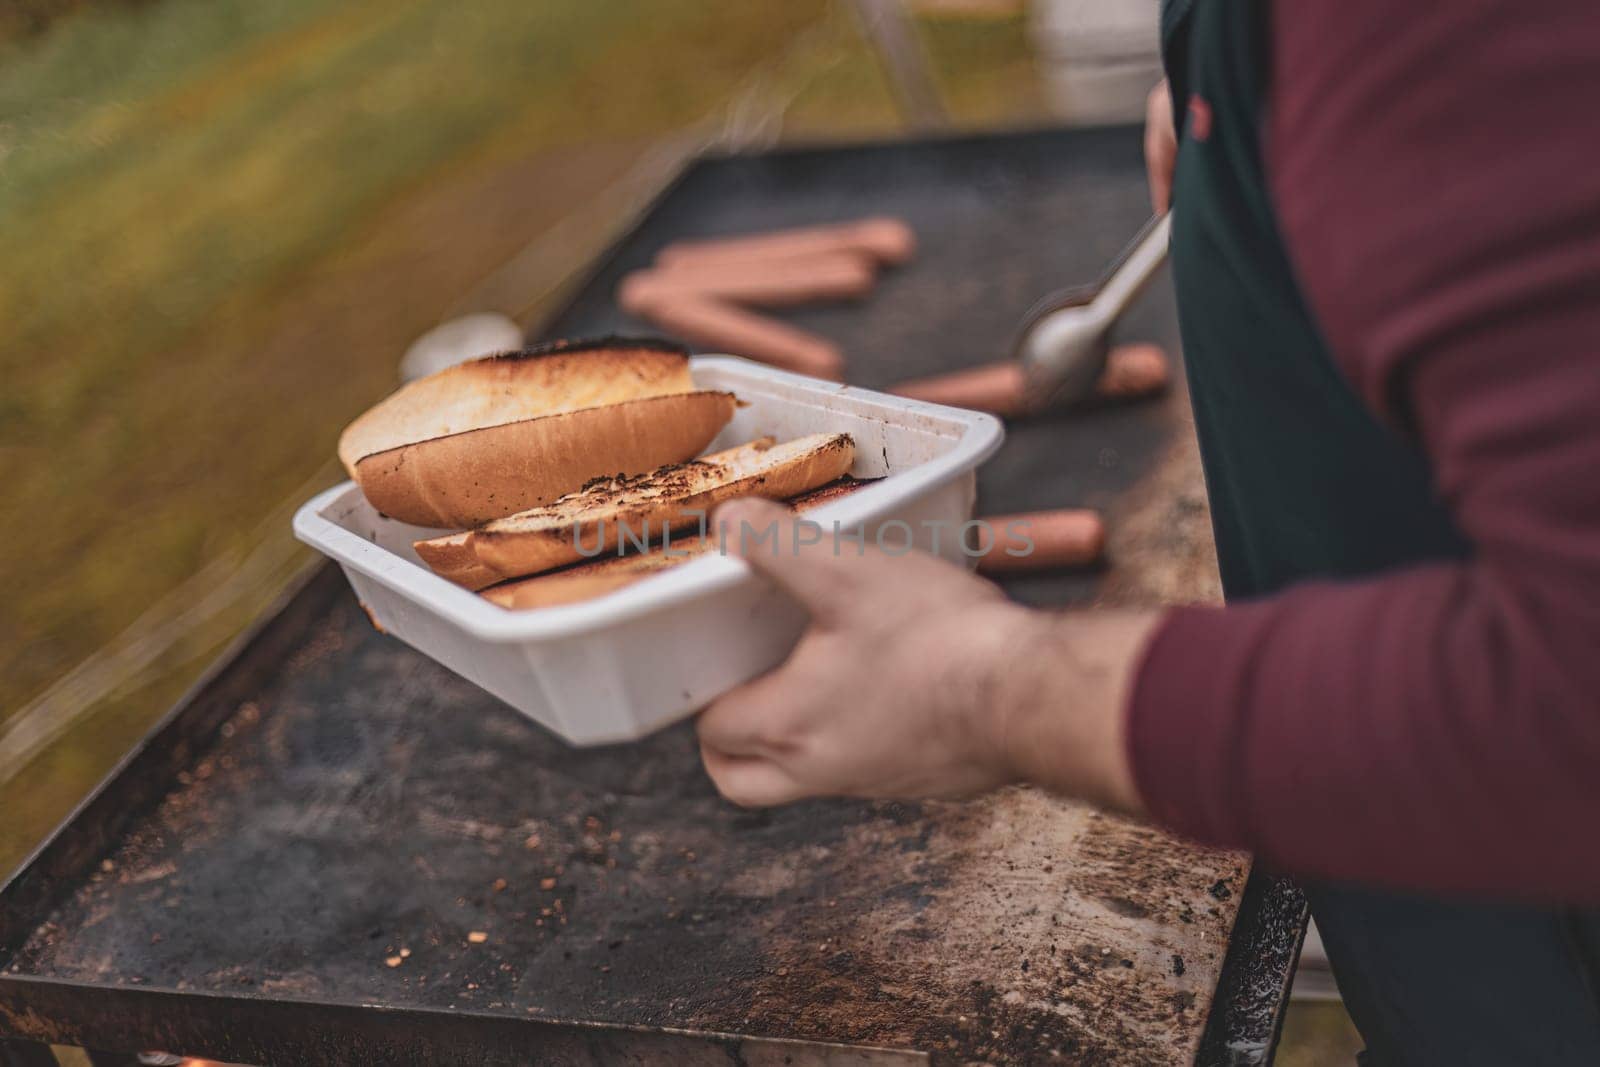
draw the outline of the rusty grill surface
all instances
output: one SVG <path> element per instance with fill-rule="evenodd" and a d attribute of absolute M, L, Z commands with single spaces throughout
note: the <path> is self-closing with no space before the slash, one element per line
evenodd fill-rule
<path fill-rule="evenodd" d="M 1216 1012 L 1266 1053 L 1299 936 L 1293 894 L 1239 933 L 1252 958 L 1223 963 L 1241 899 L 1258 911 L 1266 889 L 1242 857 L 1185 846 L 1150 829 L 1017 788 L 965 804 L 808 803 L 768 812 L 739 811 L 713 794 L 686 726 L 628 746 L 574 751 L 473 686 L 371 628 L 335 571 L 326 568 L 145 745 L 6 890 L 0 905 L 0 1031 L 112 1047 L 160 1046 L 254 1062 L 460 1062 L 663 1063 L 979 1062 L 1174 1063 L 1194 1061 L 1220 979 L 1228 1002 Z M 1021 135 L 708 161 L 692 168 L 579 292 L 550 334 L 639 330 L 609 307 L 614 280 L 669 239 L 882 212 L 906 216 L 922 237 L 921 255 L 864 306 L 794 314 L 844 344 L 857 381 L 869 385 L 1001 357 L 1012 328 L 1044 285 L 1089 281 L 1145 216 L 1136 130 Z M 1108 510 L 1115 564 L 1108 572 L 1025 578 L 1008 587 L 1022 600 L 1154 602 L 1215 595 L 1215 576 L 1182 390 L 1162 402 L 1022 424 L 979 482 L 983 510 L 1089 505 Z M 1127 333 L 1177 346 L 1170 301 L 1159 292 L 1136 311 Z M 1213 1029 L 1205 1047 L 1239 1049 L 1238 1035 Z"/>

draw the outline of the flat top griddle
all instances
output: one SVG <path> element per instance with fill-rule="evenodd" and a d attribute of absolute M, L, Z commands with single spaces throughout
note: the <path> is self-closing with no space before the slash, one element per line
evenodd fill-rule
<path fill-rule="evenodd" d="M 0 893 L 0 1033 L 109 1048 L 165 1048 L 253 1063 L 1013 1063 L 1260 1062 L 1270 1057 L 1305 916 L 1294 888 L 1252 872 L 1246 857 L 1187 846 L 1145 827 L 1015 788 L 967 804 L 818 802 L 747 812 L 720 801 L 703 775 L 687 725 L 628 746 L 574 751 L 489 696 L 369 626 L 335 569 L 324 566 L 178 707 Z M 870 386 L 1003 357 L 1014 327 L 1043 289 L 1092 280 L 1146 216 L 1136 129 L 1029 133 L 705 159 L 689 167 L 581 285 L 546 336 L 643 331 L 611 306 L 615 281 L 672 239 L 884 213 L 911 221 L 923 248 L 864 305 L 797 311 L 789 317 L 842 343 L 855 381 Z M 1148 601 L 1189 597 L 1213 579 L 1182 390 L 1162 401 L 1021 423 L 980 478 L 980 511 L 1096 505 L 1111 517 L 1113 564 L 1106 572 L 1020 578 L 1007 589 L 1027 602 Z M 1157 292 L 1127 322 L 1127 335 L 1177 345 L 1170 296 Z"/>

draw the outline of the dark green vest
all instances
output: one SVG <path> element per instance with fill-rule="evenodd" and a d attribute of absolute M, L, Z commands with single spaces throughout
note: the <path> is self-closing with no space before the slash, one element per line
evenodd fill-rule
<path fill-rule="evenodd" d="M 1163 7 L 1163 44 L 1181 142 L 1175 179 L 1172 259 L 1184 351 L 1212 510 L 1224 588 L 1231 599 L 1267 593 L 1304 578 L 1362 575 L 1421 560 L 1465 555 L 1467 547 L 1432 488 L 1429 467 L 1414 443 L 1376 420 L 1337 368 L 1296 284 L 1268 194 L 1259 138 L 1270 75 L 1268 4 L 1249 0 L 1167 0 Z"/>

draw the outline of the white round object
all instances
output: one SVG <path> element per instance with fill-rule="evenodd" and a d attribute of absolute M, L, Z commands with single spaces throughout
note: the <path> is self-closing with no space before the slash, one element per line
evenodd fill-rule
<path fill-rule="evenodd" d="M 480 312 L 449 320 L 424 334 L 412 343 L 401 360 L 399 369 L 402 382 L 415 380 L 468 360 L 495 353 L 520 350 L 524 344 L 524 335 L 517 323 L 505 315 L 495 312 Z"/>
<path fill-rule="evenodd" d="M 1163 76 L 1159 52 L 1159 5 L 1149 0 L 1035 0 L 1030 6 L 1030 32 L 1037 66 L 1053 109 L 1072 123 L 1128 122 L 1142 120 L 1147 93 Z"/>

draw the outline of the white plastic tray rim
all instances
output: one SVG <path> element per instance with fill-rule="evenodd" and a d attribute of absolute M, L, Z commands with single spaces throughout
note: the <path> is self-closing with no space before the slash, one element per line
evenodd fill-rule
<path fill-rule="evenodd" d="M 754 579 L 749 565 L 732 556 L 712 553 L 591 600 L 532 611 L 507 610 L 358 535 L 329 519 L 325 513 L 356 488 L 349 480 L 318 494 L 299 509 L 292 524 L 298 538 L 404 597 L 425 602 L 433 612 L 476 637 L 495 642 L 538 640 L 601 630 Z M 878 409 L 887 421 L 902 421 L 910 413 L 961 426 L 961 432 L 937 434 L 955 442 L 951 449 L 932 461 L 894 472 L 875 484 L 816 509 L 806 516 L 826 529 L 867 527 L 893 512 L 899 503 L 933 490 L 975 468 L 999 448 L 1003 434 L 999 421 L 990 415 L 829 383 L 828 389 L 864 407 Z M 764 392 L 761 380 L 816 391 L 818 381 L 731 356 L 695 357 L 693 369 L 726 369 L 747 377 L 737 390 L 748 393 Z"/>

